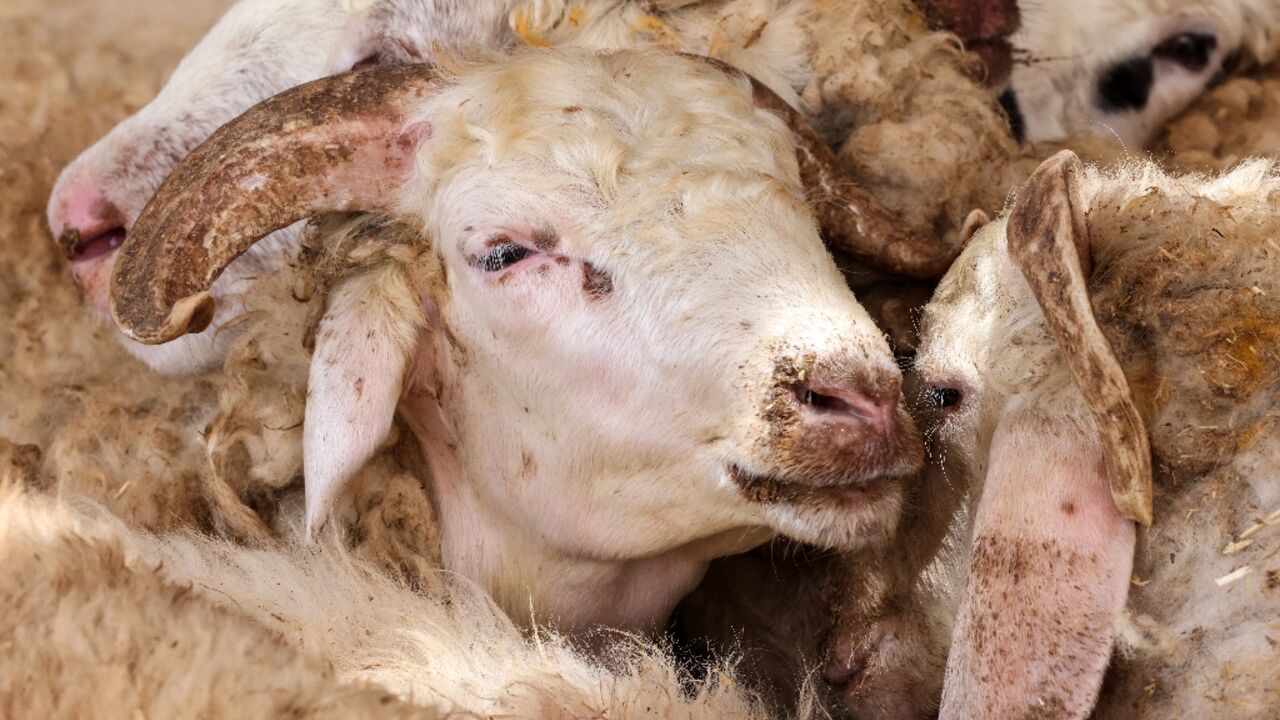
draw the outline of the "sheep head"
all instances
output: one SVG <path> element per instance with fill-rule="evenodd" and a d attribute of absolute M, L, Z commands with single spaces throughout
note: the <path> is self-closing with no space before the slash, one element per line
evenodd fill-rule
<path fill-rule="evenodd" d="M 1030 141 L 1053 140 L 1076 134 L 1114 135 L 1123 142 L 1139 146 L 1148 142 L 1153 132 L 1183 109 L 1221 74 L 1231 58 L 1264 63 L 1275 53 L 1273 38 L 1280 23 L 1280 7 L 1266 0 L 1183 0 L 1157 3 L 1146 0 L 1089 0 L 1078 3 L 1023 3 L 1021 27 L 1011 38 L 1015 61 L 1003 102 Z"/>
<path fill-rule="evenodd" d="M 1151 519 L 1151 462 L 1145 425 L 1112 350 L 1093 317 L 1087 286 L 1093 256 L 1081 162 L 1065 151 L 1042 164 L 1020 192 L 1006 220 L 983 227 L 929 304 L 919 366 L 923 378 L 958 398 L 941 423 L 952 444 L 975 448 L 964 460 L 983 482 L 973 520 L 972 559 L 953 634 L 942 700 L 944 719 L 986 712 L 1012 716 L 1044 710 L 1049 717 L 1085 717 L 1091 709 L 1110 655 L 1114 618 L 1124 606 L 1132 567 L 1136 520 L 1145 524 Z M 1002 347 L 978 347 L 985 342 L 998 342 Z"/>
<path fill-rule="evenodd" d="M 940 285 L 925 313 L 918 371 L 939 397 L 951 398 L 939 412 L 937 434 L 949 458 L 977 480 L 970 569 L 953 636 L 943 695 L 943 717 L 968 717 L 980 711 L 1002 715 L 1089 716 L 1108 664 L 1118 619 L 1129 597 L 1138 525 L 1169 522 L 1163 538 L 1187 519 L 1160 512 L 1160 480 L 1153 481 L 1152 447 L 1160 459 L 1161 476 L 1184 488 L 1257 438 L 1267 438 L 1265 420 L 1274 402 L 1275 362 L 1267 348 L 1276 331 L 1274 302 L 1267 296 L 1274 281 L 1276 175 L 1268 163 L 1254 163 L 1222 178 L 1170 178 L 1149 166 L 1134 165 L 1107 174 L 1084 168 L 1068 153 L 1045 162 L 1021 192 L 1008 217 L 984 227 Z M 1273 474 L 1240 481 L 1271 488 Z M 1164 587 L 1165 602 L 1179 590 Z"/>
<path fill-rule="evenodd" d="M 437 46 L 449 48 L 499 46 L 506 0 L 468 2 L 464 14 L 452 4 L 409 2 L 350 3 L 327 0 L 239 0 L 183 59 L 156 97 L 77 157 L 63 170 L 51 193 L 47 206 L 48 228 L 69 259 L 71 274 L 84 293 L 86 307 L 99 316 L 109 320 L 109 284 L 119 245 L 128 236 L 149 198 L 183 158 L 220 126 L 258 102 L 294 86 L 373 60 L 411 61 Z M 118 334 L 125 349 L 157 371 L 169 374 L 200 373 L 218 365 L 238 333 L 235 320 L 244 314 L 242 298 L 257 279 L 282 267 L 299 249 L 300 225 L 278 230 L 242 256 L 220 276 L 210 291 L 220 299 L 218 312 L 204 332 L 189 334 L 165 345 L 145 345 Z"/>
<path fill-rule="evenodd" d="M 755 100 L 749 81 L 700 61 L 642 51 L 602 55 L 542 52 L 444 74 L 425 66 L 380 66 L 302 86 L 260 105 L 213 135 L 162 185 L 121 250 L 113 283 L 113 313 L 126 333 L 142 342 L 162 342 L 199 328 L 214 311 L 208 289 L 220 270 L 267 232 L 322 211 L 365 211 L 396 217 L 419 236 L 336 285 L 316 337 L 304 436 L 309 524 L 317 530 L 349 477 L 383 442 L 397 408 L 424 447 L 441 516 L 445 565 L 481 581 L 511 611 L 533 606 L 569 624 L 646 625 L 660 620 L 712 557 L 757 544 L 777 531 L 826 546 L 857 546 L 883 537 L 895 524 L 901 478 L 918 467 L 920 447 L 900 400 L 900 376 L 886 343 L 853 297 L 820 240 L 787 124 Z M 615 600 L 564 588 L 556 563 L 570 563 L 585 587 L 623 594 Z M 642 576 L 647 590 L 638 602 L 625 588 Z"/>

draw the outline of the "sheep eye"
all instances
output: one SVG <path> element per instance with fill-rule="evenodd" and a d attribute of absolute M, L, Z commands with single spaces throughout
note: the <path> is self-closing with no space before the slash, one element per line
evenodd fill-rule
<path fill-rule="evenodd" d="M 486 272 L 496 272 L 507 268 L 517 263 L 530 255 L 532 251 L 525 246 L 509 241 L 496 243 L 487 249 L 485 253 L 474 258 L 472 262 L 474 266 Z"/>
<path fill-rule="evenodd" d="M 961 401 L 961 392 L 953 388 L 947 388 L 931 387 L 928 392 L 930 401 L 936 407 L 945 409 L 956 406 Z"/>
<path fill-rule="evenodd" d="M 1153 56 L 1174 62 L 1193 72 L 1200 72 L 1208 65 L 1211 53 L 1217 48 L 1217 38 L 1208 34 L 1192 32 L 1186 32 L 1169 37 L 1154 48 L 1152 52 Z"/>

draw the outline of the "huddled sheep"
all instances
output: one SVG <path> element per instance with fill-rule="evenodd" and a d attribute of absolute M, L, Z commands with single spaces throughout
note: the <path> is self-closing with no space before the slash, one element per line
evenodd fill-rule
<path fill-rule="evenodd" d="M 1114 648 L 1098 717 L 1195 712 L 1214 717 L 1268 717 L 1267 632 L 1276 570 L 1266 565 L 1280 490 L 1261 468 L 1274 467 L 1272 289 L 1276 171 L 1254 163 L 1219 179 L 1168 177 L 1146 165 L 1087 171 L 1058 155 L 1034 175 L 1008 217 L 980 226 L 1056 145 L 1109 161 L 1125 149 L 1082 132 L 1142 143 L 1232 61 L 1267 62 L 1279 11 L 1267 3 L 1087 6 L 1070 33 L 1052 4 L 1023 4 L 1021 31 L 1006 43 L 1010 14 L 964 18 L 965 3 L 924 2 L 930 20 L 942 13 L 1000 76 L 998 52 L 1044 52 L 1097 26 L 1120 38 L 1103 54 L 1074 53 L 1012 65 L 1003 119 L 974 61 L 905 2 L 489 2 L 452 16 L 429 4 L 246 0 L 209 34 L 157 99 L 73 164 L 52 194 L 49 219 L 91 304 L 104 311 L 113 264 L 117 315 L 130 334 L 152 342 L 210 326 L 169 346 L 127 346 L 159 371 L 221 370 L 182 379 L 142 374 L 113 348 L 82 384 L 72 361 L 111 332 L 82 322 L 46 336 L 37 292 L 18 290 L 16 332 L 0 333 L 9 383 L 38 383 L 0 426 L 0 481 L 96 499 L 70 508 L 6 489 L 5 605 L 22 609 L 0 633 L 55 627 L 62 642 L 106 648 L 108 668 L 142 655 L 157 663 L 125 685 L 87 684 L 64 696 L 23 694 L 31 677 L 0 677 L 0 702 L 13 714 L 70 713 L 122 691 L 118 706 L 164 717 L 186 699 L 158 681 L 168 667 L 213 657 L 202 673 L 264 703 L 237 713 L 209 697 L 211 715 L 641 714 L 760 717 L 771 707 L 814 709 L 799 674 L 821 664 L 857 717 L 929 717 L 967 717 L 996 708 L 1060 717 L 1087 716 Z M 791 310 L 843 283 L 816 241 L 814 214 L 843 269 L 899 354 L 924 341 L 906 394 L 921 397 L 934 462 L 847 521 L 792 486 L 793 469 L 767 453 L 733 451 L 736 428 L 720 432 L 705 460 L 729 464 L 716 491 L 654 504 L 618 483 L 627 512 L 594 495 L 578 520 L 536 522 L 574 508 L 572 485 L 546 496 L 545 466 L 580 467 L 621 436 L 649 460 L 618 454 L 616 466 L 656 465 L 664 450 L 609 424 L 608 417 L 659 417 L 642 399 L 583 398 L 581 380 L 616 373 L 582 364 L 588 336 L 652 347 L 662 369 L 661 350 L 683 347 L 669 326 L 717 327 L 717 270 L 777 250 L 755 237 L 788 238 L 768 280 L 751 271 L 725 274 L 765 298 L 799 270 Z M 878 471 L 897 478 L 915 468 L 916 435 L 900 406 L 891 353 L 856 302 L 844 296 L 822 322 L 758 313 L 715 346 L 796 320 L 783 350 L 741 355 L 738 366 L 774 371 L 760 387 L 777 454 L 839 426 L 860 436 L 883 425 L 894 457 Z M 725 141 L 772 160 L 774 220 L 751 220 L 768 202 L 741 211 L 733 261 L 699 249 L 701 281 L 661 297 L 628 293 L 649 254 L 638 244 L 620 255 L 582 238 L 641 229 L 658 216 L 688 238 L 708 186 L 652 188 L 665 161 L 617 160 L 646 145 L 633 97 L 664 98 L 671 118 L 699 103 L 716 116 L 715 163 L 733 155 Z M 1159 136 L 1171 167 L 1223 169 L 1247 154 L 1273 153 L 1269 70 L 1216 87 Z M 715 564 L 680 613 L 688 630 L 745 648 L 744 679 L 768 679 L 760 698 L 735 685 L 727 666 L 693 682 L 647 643 L 589 636 L 600 667 L 539 626 L 654 629 L 717 556 L 754 546 L 777 532 L 849 551 L 839 557 L 783 542 Z M 583 303 L 622 302 L 671 320 L 631 334 L 589 321 L 546 354 L 569 378 L 539 366 L 540 347 L 509 322 L 542 303 L 528 284 L 522 309 L 497 314 L 469 272 L 500 273 L 506 286 L 580 270 Z M 672 544 L 673 532 L 642 527 L 655 520 L 742 535 L 735 542 L 661 554 L 661 568 L 567 565 L 535 551 L 574 522 L 597 549 L 642 559 Z M 501 207 L 487 241 L 473 253 L 455 220 L 492 192 L 510 201 L 540 181 L 554 221 Z M 178 164 L 220 124 L 264 97 L 349 66 L 426 60 L 437 69 L 372 68 L 269 101 Z M 896 270 L 927 279 L 977 230 L 917 329 L 913 312 L 930 287 L 878 282 Z M 79 658 L 45 638 L 25 644 L 27 663 L 75 674 Z M 865 378 L 833 380 L 820 354 L 828 344 L 855 346 Z M 291 105 L 312 125 L 314 144 L 273 134 L 268 125 Z M 252 648 L 282 672 L 273 678 L 227 663 L 227 643 Z M 603 109 L 603 86 L 664 80 Z M 23 588 L 48 586 L 74 599 L 61 616 Z M 616 51 L 647 45 L 718 59 L 717 64 Z M 1060 484 L 1009 481 L 1011 463 L 1032 463 Z M 620 124 L 630 129 L 612 157 L 591 144 Z M 83 616 L 109 617 L 125 630 L 107 644 Z M 639 211 L 643 197 L 675 192 L 677 211 Z M 285 228 L 320 211 L 399 213 L 400 220 L 336 215 Z M 548 384 L 605 416 L 545 402 Z M 1155 453 L 1155 493 L 1143 484 L 1146 427 Z M 520 528 L 515 543 L 482 549 L 495 527 Z M 249 143 L 272 161 L 226 162 Z M 479 581 L 483 594 L 439 573 L 443 567 Z M 490 47 L 478 62 L 435 53 Z M 429 112 L 436 91 L 465 111 Z M 855 318 L 836 341 L 812 331 Z M 621 202 L 635 212 L 609 221 L 600 208 Z M 476 494 L 457 478 L 502 480 Z M 216 529 L 247 547 L 188 534 Z M 831 455 L 846 462 L 866 450 L 855 442 Z M 834 485 L 810 457 L 796 467 Z M 583 442 L 556 429 L 600 427 Z M 304 535 L 322 539 L 323 553 L 298 549 Z M 434 163 L 440 179 L 402 181 Z M 555 48 L 541 55 L 510 52 L 517 44 Z M 476 147 L 486 172 L 466 177 Z M 500 191 L 503 162 L 519 181 Z M 855 423 L 830 419 L 848 405 Z"/>
<path fill-rule="evenodd" d="M 365 62 L 407 62 L 437 59 L 439 46 L 464 54 L 527 43 L 535 46 L 566 45 L 604 49 L 652 45 L 714 57 L 747 72 L 801 110 L 838 154 L 844 168 L 898 219 L 880 229 L 930 240 L 938 247 L 923 266 L 895 262 L 896 268 L 936 276 L 954 251 L 955 239 L 971 207 L 997 207 L 1003 191 L 985 175 L 1016 149 L 992 97 L 971 78 L 977 72 L 952 35 L 928 31 L 921 16 L 905 0 L 868 0 L 851 7 L 826 0 L 776 4 L 742 0 L 665 4 L 494 0 L 472 4 L 461 14 L 415 0 L 398 0 L 350 5 L 332 0 L 249 0 L 236 5 L 185 59 L 158 97 L 87 151 L 63 172 L 49 201 L 49 227 L 73 259 L 72 270 L 98 313 L 106 315 L 106 289 L 116 248 L 165 174 L 217 126 L 275 92 Z M 238 299 L 253 280 L 285 263 L 298 246 L 298 227 L 278 232 L 231 265 L 212 289 L 223 301 L 208 330 L 156 348 L 125 342 L 129 350 L 163 372 L 191 372 L 217 364 L 236 334 L 218 330 L 242 313 Z M 874 260 L 861 251 L 877 245 L 844 246 L 858 261 Z M 923 144 L 925 149 L 907 154 L 894 150 Z"/>
<path fill-rule="evenodd" d="M 936 437 L 961 485 L 972 482 L 971 548 L 951 565 L 962 587 L 948 659 L 941 717 L 972 717 L 978 712 L 1055 717 L 1270 717 L 1275 711 L 1275 612 L 1274 526 L 1280 499 L 1275 408 L 1280 379 L 1274 343 L 1280 312 L 1275 303 L 1280 176 L 1270 162 L 1248 163 L 1220 177 L 1172 177 L 1145 163 L 1100 172 L 1064 153 L 1046 162 L 1021 192 L 1009 215 L 981 229 L 942 283 L 925 313 L 917 366 L 927 390 L 956 398 L 935 411 Z"/>

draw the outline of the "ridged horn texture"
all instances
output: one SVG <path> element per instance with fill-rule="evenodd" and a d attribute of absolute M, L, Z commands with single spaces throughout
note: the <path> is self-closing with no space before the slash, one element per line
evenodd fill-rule
<path fill-rule="evenodd" d="M 915 232 L 840 166 L 835 154 L 802 115 L 765 85 L 749 75 L 721 61 L 701 56 L 691 56 L 707 62 L 728 74 L 748 78 L 752 85 L 755 104 L 774 113 L 788 125 L 794 138 L 801 177 L 822 227 L 824 238 L 831 248 L 865 265 L 893 274 L 922 279 L 935 279 L 944 274 L 962 247 L 949 245 L 941 239 Z"/>
<path fill-rule="evenodd" d="M 329 211 L 392 211 L 399 189 L 412 172 L 418 143 L 431 132 L 426 123 L 408 124 L 412 114 L 439 84 L 438 74 L 428 65 L 377 65 L 304 84 L 258 104 L 218 130 L 184 159 L 147 204 L 119 253 L 112 280 L 112 314 L 130 338 L 153 345 L 204 329 L 214 317 L 214 300 L 209 288 L 220 273 L 236 258 L 264 236 L 297 221 Z"/>
<path fill-rule="evenodd" d="M 1152 465 L 1147 428 L 1134 402 L 1126 377 L 1093 314 L 1086 281 L 1093 260 L 1086 217 L 1087 205 L 1080 183 L 1084 168 L 1076 154 L 1063 150 L 1040 165 L 1020 192 L 1010 214 L 1007 230 L 1009 252 L 1030 286 L 1079 389 L 1091 411 L 1100 436 L 1110 490 L 1117 509 L 1124 516 L 1148 527 L 1153 517 Z"/>

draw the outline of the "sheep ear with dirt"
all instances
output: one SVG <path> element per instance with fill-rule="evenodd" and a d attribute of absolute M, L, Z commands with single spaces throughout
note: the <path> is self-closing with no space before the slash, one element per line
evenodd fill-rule
<path fill-rule="evenodd" d="M 974 483 L 970 555 L 946 672 L 941 717 L 968 717 L 980 707 L 1064 717 L 1195 716 L 1233 718 L 1268 717 L 1280 706 L 1274 694 L 1275 645 L 1266 639 L 1278 598 L 1269 583 L 1275 538 L 1262 535 L 1280 502 L 1280 482 L 1272 470 L 1280 459 L 1280 428 L 1273 413 L 1280 381 L 1274 346 L 1280 313 L 1274 300 L 1280 226 L 1275 211 L 1280 179 L 1273 164 L 1255 161 L 1219 177 L 1172 177 L 1141 163 L 1105 173 L 1059 156 L 1037 173 L 1050 192 L 1047 203 L 1017 203 L 1009 215 L 982 229 L 943 281 L 926 311 L 918 367 L 924 383 L 958 392 L 959 402 L 937 412 L 937 436 L 953 465 Z"/>

